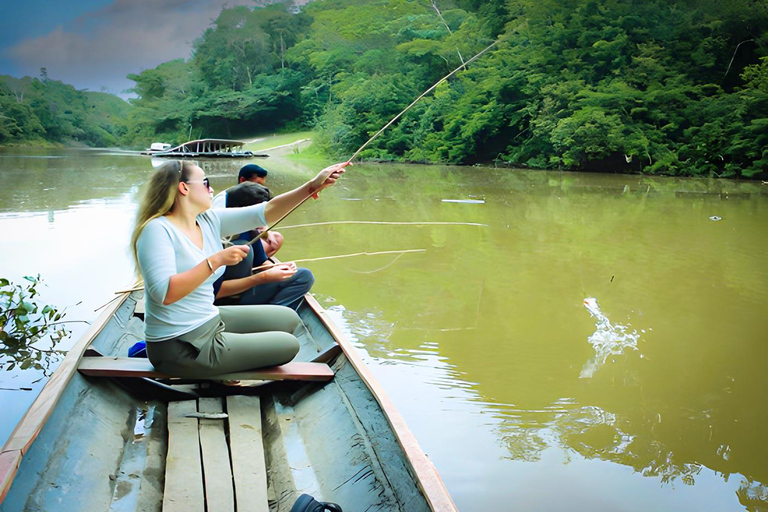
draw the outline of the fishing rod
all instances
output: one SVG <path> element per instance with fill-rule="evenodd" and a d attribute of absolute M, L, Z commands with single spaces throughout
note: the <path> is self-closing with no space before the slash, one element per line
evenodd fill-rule
<path fill-rule="evenodd" d="M 481 57 L 498 43 L 499 38 L 488 46 L 445 76 L 425 91 L 419 96 L 364 143 L 342 166 L 351 165 L 353 160 L 374 140 L 425 96 L 462 69 L 466 69 L 466 66 Z M 317 198 L 317 194 L 313 192 L 308 195 L 271 225 L 267 227 L 248 243 L 250 245 L 261 239 L 264 239 L 270 231 L 311 197 Z"/>

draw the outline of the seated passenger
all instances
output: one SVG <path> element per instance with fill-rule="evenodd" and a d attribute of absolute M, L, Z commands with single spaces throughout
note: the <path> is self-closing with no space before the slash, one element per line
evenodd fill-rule
<path fill-rule="evenodd" d="M 261 304 L 276 304 L 298 309 L 303 297 L 310 289 L 314 282 L 314 277 L 309 269 L 299 268 L 293 263 L 282 263 L 254 274 L 251 268 L 263 265 L 269 261 L 262 244 L 254 243 L 250 252 L 240 264 L 228 268 L 222 277 L 218 279 L 214 285 L 217 305 L 234 304 L 248 305 Z M 269 199 L 260 186 L 246 181 L 228 190 L 227 199 L 227 206 L 237 208 L 259 204 Z M 241 233 L 232 243 L 239 245 L 246 244 L 259 235 L 254 230 Z M 241 295 L 236 298 L 229 298 L 237 294 Z"/>
<path fill-rule="evenodd" d="M 271 199 L 271 192 L 266 186 L 266 176 L 269 174 L 267 170 L 255 164 L 247 164 L 240 169 L 238 176 L 238 185 L 245 183 L 254 183 L 261 187 L 265 192 L 267 196 L 265 200 Z M 278 232 L 270 231 L 266 237 L 261 240 L 268 257 L 272 257 L 281 248 L 283 241 L 283 236 Z M 216 195 L 213 199 L 212 208 L 222 208 L 231 206 L 227 200 L 229 191 L 234 189 L 236 186 L 228 189 Z"/>

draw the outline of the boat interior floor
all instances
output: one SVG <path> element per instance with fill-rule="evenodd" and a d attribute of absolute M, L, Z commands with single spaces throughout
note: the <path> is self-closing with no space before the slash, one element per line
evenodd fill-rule
<path fill-rule="evenodd" d="M 267 474 L 262 435 L 260 401 L 259 396 L 230 396 L 225 399 L 215 398 L 175 402 L 168 403 L 168 450 L 166 462 L 163 508 L 164 512 L 244 511 L 269 512 Z"/>

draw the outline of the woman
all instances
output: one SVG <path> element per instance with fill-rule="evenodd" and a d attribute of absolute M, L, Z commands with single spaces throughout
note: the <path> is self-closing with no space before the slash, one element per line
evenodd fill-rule
<path fill-rule="evenodd" d="M 170 161 L 157 169 L 151 179 L 140 204 L 132 237 L 132 246 L 140 275 L 144 277 L 146 294 L 145 331 L 148 358 L 159 371 L 179 377 L 204 377 L 287 363 L 298 353 L 299 345 L 293 333 L 304 327 L 295 311 L 284 306 L 252 306 L 214 307 L 213 283 L 224 273 L 224 266 L 238 264 L 248 253 L 250 247 L 237 245 L 221 250 L 221 237 L 272 224 L 310 195 L 316 194 L 337 181 L 347 164 L 338 164 L 325 169 L 309 182 L 268 202 L 250 207 L 210 210 L 212 190 L 201 168 L 189 162 Z"/>

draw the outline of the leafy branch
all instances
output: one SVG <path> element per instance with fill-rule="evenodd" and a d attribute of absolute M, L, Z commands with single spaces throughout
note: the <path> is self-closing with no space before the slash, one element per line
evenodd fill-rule
<path fill-rule="evenodd" d="M 25 283 L 15 284 L 4 278 L 0 278 L 0 369 L 13 370 L 17 366 L 23 370 L 33 368 L 48 376 L 52 366 L 64 352 L 55 348 L 60 341 L 69 335 L 70 331 L 63 327 L 61 319 L 65 316 L 65 311 L 50 305 L 40 303 L 39 292 L 42 281 L 39 274 L 35 277 L 29 276 L 24 277 Z"/>

